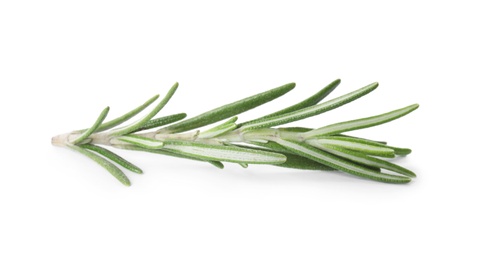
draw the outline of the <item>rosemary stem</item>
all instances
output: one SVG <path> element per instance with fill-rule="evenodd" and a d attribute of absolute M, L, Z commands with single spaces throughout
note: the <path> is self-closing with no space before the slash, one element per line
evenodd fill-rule
<path fill-rule="evenodd" d="M 67 134 L 62 134 L 52 137 L 51 141 L 52 145 L 60 147 L 62 147 L 66 146 L 67 141 L 69 138 L 70 133 L 65 133 Z"/>

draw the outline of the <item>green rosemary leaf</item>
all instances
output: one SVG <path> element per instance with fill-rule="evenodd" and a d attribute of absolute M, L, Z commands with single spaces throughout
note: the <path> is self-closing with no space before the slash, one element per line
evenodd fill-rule
<path fill-rule="evenodd" d="M 336 136 L 348 138 L 352 140 L 363 142 L 372 145 L 380 146 L 386 148 L 391 149 L 394 151 L 395 155 L 404 156 L 409 155 L 412 151 L 412 150 L 408 148 L 403 148 L 386 145 L 386 142 L 380 141 L 375 141 L 367 139 L 355 137 L 353 136 L 352 136 L 340 134 L 336 135 L 333 136 Z M 325 135 L 318 137 L 319 138 L 324 136 Z"/>
<path fill-rule="evenodd" d="M 351 138 L 360 140 L 365 141 L 373 142 L 374 143 L 386 145 L 388 143 L 385 141 L 378 141 L 362 138 L 348 135 L 342 134 L 338 134 L 334 135 L 328 135 L 331 136 L 338 136 Z M 321 135 L 324 136 L 326 135 Z"/>
<path fill-rule="evenodd" d="M 203 138 L 201 139 L 208 138 L 212 138 L 218 136 L 219 136 L 236 128 L 237 126 L 236 124 L 232 123 L 230 124 L 222 125 L 221 127 L 217 128 L 210 129 L 206 131 L 202 132 L 199 133 L 198 138 Z"/>
<path fill-rule="evenodd" d="M 272 117 L 262 120 L 243 125 L 241 129 L 246 130 L 262 128 L 270 127 L 284 124 L 296 121 L 317 115 L 336 108 L 348 103 L 361 97 L 369 93 L 378 87 L 378 83 L 373 83 L 369 85 L 362 88 L 326 102 L 320 104 L 305 108 L 292 112 Z"/>
<path fill-rule="evenodd" d="M 222 106 L 201 114 L 197 116 L 177 123 L 159 130 L 160 133 L 175 133 L 187 131 L 208 125 L 219 121 L 239 114 L 273 100 L 287 93 L 295 87 L 295 83 L 290 83 L 280 87 L 261 93 L 252 96 L 226 105 Z"/>
<path fill-rule="evenodd" d="M 148 149 L 141 147 L 133 145 L 115 145 L 116 149 L 117 148 L 128 150 L 145 152 L 159 154 L 179 158 L 192 160 L 204 162 L 207 162 L 218 168 L 223 169 L 224 165 L 219 161 L 204 160 L 196 157 L 182 154 L 173 152 L 168 150 L 158 149 Z"/>
<path fill-rule="evenodd" d="M 218 136 L 222 134 L 230 131 L 236 128 L 237 126 L 234 121 L 238 120 L 236 116 L 221 124 L 206 131 L 200 132 L 198 138 L 212 138 Z"/>
<path fill-rule="evenodd" d="M 224 143 L 225 146 L 242 147 L 240 148 L 252 149 L 252 147 L 246 146 L 237 145 L 229 143 Z M 248 164 L 246 163 L 238 163 L 238 165 L 239 165 L 243 168 L 248 168 Z M 236 121 L 236 120 L 237 119 L 233 120 Z M 230 119 L 229 121 L 231 121 Z"/>
<path fill-rule="evenodd" d="M 412 151 L 411 149 L 407 148 L 402 148 L 390 146 L 385 146 L 387 147 L 394 150 L 395 154 L 401 156 L 405 156 L 411 153 Z"/>
<path fill-rule="evenodd" d="M 231 118 L 222 124 L 236 123 L 235 122 L 239 119 L 237 118 L 239 117 L 235 116 Z"/>
<path fill-rule="evenodd" d="M 335 169 L 326 165 L 319 163 L 308 158 L 297 155 L 287 153 L 285 155 L 287 158 L 286 162 L 282 164 L 276 165 L 274 166 L 278 166 L 280 167 L 297 169 L 306 170 L 310 170 L 331 171 L 335 171 Z"/>
<path fill-rule="evenodd" d="M 275 152 L 281 153 L 287 156 L 287 161 L 286 165 L 290 165 L 290 168 L 309 169 L 330 171 L 334 171 L 335 169 L 330 167 L 311 160 L 308 158 L 303 157 L 296 153 L 275 142 L 270 141 L 266 143 L 252 142 L 251 143 L 261 147 L 267 148 Z M 362 164 L 356 163 L 363 167 L 375 171 L 380 172 L 380 168 Z M 298 162 L 302 166 L 295 167 Z"/>
<path fill-rule="evenodd" d="M 296 155 L 296 153 L 294 153 L 290 150 L 279 144 L 273 141 L 269 141 L 263 140 L 263 142 L 257 141 L 250 141 L 248 142 L 248 146 L 240 144 L 235 144 L 236 146 L 249 148 L 250 147 L 261 150 L 272 151 L 278 153 Z"/>
<path fill-rule="evenodd" d="M 338 134 L 344 132 L 370 127 L 385 123 L 394 120 L 403 116 L 413 111 L 419 107 L 418 103 L 403 108 L 379 115 L 360 119 L 343 122 L 334 124 L 317 129 L 301 134 L 305 139 L 314 138 L 321 135 L 325 135 Z"/>
<path fill-rule="evenodd" d="M 246 163 L 237 163 L 243 168 L 248 168 L 248 164 Z"/>
<path fill-rule="evenodd" d="M 278 152 L 285 154 L 297 154 L 295 153 L 294 153 L 290 150 L 279 144 L 275 142 L 271 141 L 263 142 L 251 141 L 248 143 L 261 147 L 266 148 L 273 151 Z"/>
<path fill-rule="evenodd" d="M 123 123 L 130 119 L 142 111 L 150 105 L 157 99 L 158 99 L 159 95 L 155 95 L 143 104 L 127 113 L 119 117 L 105 123 L 101 124 L 95 132 L 101 132 L 110 129 Z"/>
<path fill-rule="evenodd" d="M 313 128 L 297 127 L 284 127 L 282 128 L 277 128 L 281 131 L 284 131 L 297 133 L 306 132 L 313 130 Z"/>
<path fill-rule="evenodd" d="M 387 161 L 376 158 L 354 151 L 353 151 L 336 146 L 325 145 L 321 145 L 315 144 L 315 147 L 333 154 L 350 160 L 355 162 L 374 167 L 377 167 L 389 170 L 397 173 L 402 174 L 408 177 L 416 177 L 415 173 L 407 169 Z"/>
<path fill-rule="evenodd" d="M 90 144 L 85 144 L 79 146 L 82 147 L 82 148 L 93 151 L 109 159 L 127 169 L 133 172 L 137 173 L 142 174 L 143 172 L 140 168 L 116 154 L 109 150 L 102 147 Z"/>
<path fill-rule="evenodd" d="M 67 147 L 82 154 L 86 156 L 97 163 L 104 168 L 109 172 L 118 180 L 123 184 L 126 186 L 130 186 L 131 185 L 130 181 L 124 173 L 117 167 L 113 164 L 107 160 L 92 152 L 78 146 L 77 145 L 67 144 Z"/>
<path fill-rule="evenodd" d="M 357 176 L 388 183 L 407 183 L 411 181 L 411 179 L 407 177 L 387 174 L 372 170 L 336 156 L 318 149 L 306 144 L 280 139 L 273 140 L 295 153 L 320 163 L 331 167 Z"/>
<path fill-rule="evenodd" d="M 392 158 L 395 156 L 394 150 L 383 145 L 376 145 L 371 143 L 367 141 L 345 137 L 335 136 L 329 136 L 322 139 L 310 139 L 305 142 L 314 146 L 315 144 L 323 146 L 336 146 L 355 151 L 361 152 L 365 154 L 383 157 Z"/>
<path fill-rule="evenodd" d="M 287 158 L 285 162 L 281 164 L 273 165 L 281 167 L 297 169 L 308 170 L 335 171 L 335 169 L 323 164 L 316 162 L 305 157 L 300 156 L 292 153 L 282 146 L 276 143 L 272 142 L 266 143 L 254 143 L 262 147 L 254 147 L 239 145 L 235 146 L 259 150 L 264 151 L 269 151 L 283 154 Z"/>
<path fill-rule="evenodd" d="M 183 119 L 187 116 L 185 113 L 178 113 L 180 114 L 175 114 L 158 118 L 154 119 L 151 120 L 147 122 L 138 129 L 133 132 L 137 132 L 159 127 L 169 124 L 179 121 Z"/>
<path fill-rule="evenodd" d="M 242 125 L 264 120 L 264 119 L 279 115 L 285 114 L 302 109 L 308 107 L 318 104 L 322 100 L 328 95 L 340 84 L 341 80 L 337 79 L 325 87 L 315 94 L 306 99 L 301 102 L 294 105 L 278 111 L 251 121 L 240 124 L 239 126 L 243 126 Z"/>
<path fill-rule="evenodd" d="M 224 167 L 223 163 L 222 163 L 219 161 L 207 161 L 207 162 L 220 169 L 223 169 Z"/>
<path fill-rule="evenodd" d="M 196 157 L 205 160 L 221 161 L 238 163 L 261 164 L 276 164 L 283 163 L 286 159 L 285 155 L 271 152 L 263 152 L 245 148 L 241 148 L 232 146 L 214 145 L 200 143 L 188 141 L 182 141 L 175 140 L 171 141 L 165 141 L 164 149 L 190 156 Z"/>
<path fill-rule="evenodd" d="M 124 136 L 116 137 L 117 140 L 125 142 L 145 148 L 150 149 L 158 149 L 163 148 L 165 142 L 154 139 L 135 135 L 126 135 Z"/>
<path fill-rule="evenodd" d="M 97 119 L 91 127 L 83 132 L 80 136 L 73 141 L 72 140 L 72 144 L 78 144 L 85 140 L 88 137 L 100 126 L 106 117 L 109 111 L 109 107 L 106 107 L 100 114 Z"/>
<path fill-rule="evenodd" d="M 178 86 L 178 83 L 175 83 L 170 89 L 166 95 L 158 104 L 155 108 L 144 117 L 137 121 L 125 127 L 118 129 L 115 130 L 110 133 L 111 136 L 115 136 L 124 135 L 135 131 L 140 128 L 155 116 L 168 102 L 171 98 L 175 92 Z"/>

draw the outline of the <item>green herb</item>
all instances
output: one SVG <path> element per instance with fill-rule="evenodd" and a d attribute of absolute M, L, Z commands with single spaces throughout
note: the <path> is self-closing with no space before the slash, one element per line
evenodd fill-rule
<path fill-rule="evenodd" d="M 223 169 L 223 162 L 235 163 L 245 168 L 250 164 L 268 164 L 287 168 L 328 171 L 338 170 L 364 178 L 389 183 L 406 183 L 416 176 L 413 172 L 389 161 L 396 156 L 404 156 L 411 153 L 410 149 L 390 146 L 385 142 L 345 135 L 342 133 L 374 126 L 394 120 L 407 114 L 418 108 L 416 104 L 375 116 L 332 124 L 318 128 L 296 127 L 275 127 L 321 114 L 351 102 L 375 90 L 379 84 L 374 83 L 344 95 L 319 104 L 328 95 L 339 85 L 340 80 L 335 80 L 320 91 L 296 104 L 270 114 L 242 123 L 236 123 L 239 114 L 280 97 L 293 89 L 295 84 L 291 83 L 211 110 L 186 120 L 184 113 L 154 118 L 173 96 L 179 86 L 177 82 L 151 111 L 132 124 L 116 128 L 144 110 L 159 98 L 158 94 L 131 111 L 106 123 L 104 121 L 109 111 L 108 107 L 103 110 L 90 128 L 59 135 L 52 138 L 52 145 L 65 147 L 83 154 L 103 167 L 122 183 L 128 187 L 131 183 L 124 173 L 115 163 L 132 172 L 142 173 L 141 169 L 102 146 L 108 146 L 113 148 L 152 153 L 206 162 Z M 208 129 L 197 129 L 228 118 L 230 119 Z"/>

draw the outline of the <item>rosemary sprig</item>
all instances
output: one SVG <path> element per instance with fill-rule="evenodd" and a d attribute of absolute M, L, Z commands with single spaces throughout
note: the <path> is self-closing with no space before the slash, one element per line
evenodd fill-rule
<path fill-rule="evenodd" d="M 162 100 L 145 116 L 133 123 L 119 128 L 115 128 L 141 112 L 157 100 L 159 95 L 154 96 L 138 107 L 123 115 L 105 123 L 109 108 L 104 109 L 90 128 L 71 132 L 53 137 L 51 143 L 79 152 L 102 166 L 123 184 L 129 186 L 130 182 L 126 175 L 113 162 L 132 172 L 142 173 L 141 169 L 109 150 L 101 146 L 109 146 L 114 148 L 145 152 L 207 162 L 221 169 L 225 168 L 222 162 L 236 163 L 245 168 L 250 164 L 269 164 L 288 168 L 329 171 L 338 170 L 361 177 L 386 183 L 408 183 L 416 174 L 387 160 L 396 156 L 405 156 L 411 153 L 410 149 L 390 146 L 383 142 L 346 135 L 342 133 L 374 126 L 394 120 L 407 114 L 418 108 L 417 104 L 412 105 L 380 115 L 333 124 L 315 129 L 302 127 L 275 127 L 323 113 L 353 101 L 375 90 L 379 84 L 374 83 L 334 99 L 318 104 L 340 84 L 340 79 L 334 81 L 310 97 L 294 105 L 259 118 L 241 123 L 236 123 L 239 114 L 273 100 L 287 93 L 295 87 L 295 82 L 210 110 L 187 120 L 185 112 L 153 119 L 168 102 L 177 90 L 178 83 L 174 84 Z M 224 122 L 205 130 L 199 128 L 227 119 Z"/>

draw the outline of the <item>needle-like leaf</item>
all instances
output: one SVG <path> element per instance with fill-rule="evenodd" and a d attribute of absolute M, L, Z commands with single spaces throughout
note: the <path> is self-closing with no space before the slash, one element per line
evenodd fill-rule
<path fill-rule="evenodd" d="M 385 141 L 377 141 L 363 138 L 359 137 L 352 136 L 343 134 L 338 134 L 334 135 L 330 135 L 332 136 L 336 136 L 347 137 L 360 140 L 372 142 L 385 145 L 388 143 Z M 313 130 L 312 128 L 311 130 Z"/>
<path fill-rule="evenodd" d="M 394 120 L 403 116 L 413 111 L 419 107 L 418 103 L 406 107 L 383 114 L 375 116 L 354 120 L 333 124 L 301 134 L 306 139 L 312 138 L 316 138 L 317 136 L 338 134 L 344 132 L 370 127 L 385 123 Z"/>
<path fill-rule="evenodd" d="M 231 162 L 237 163 L 260 164 L 279 164 L 285 162 L 286 158 L 284 155 L 271 152 L 257 151 L 250 149 L 236 147 L 232 146 L 212 145 L 188 141 L 175 141 L 165 141 L 164 149 L 183 154 L 207 160 Z"/>
<path fill-rule="evenodd" d="M 341 147 L 316 144 L 314 146 L 320 149 L 341 157 L 348 159 L 355 162 L 370 166 L 377 167 L 389 170 L 412 178 L 417 176 L 413 172 L 409 170 L 387 161 L 372 157 L 358 152 L 345 149 Z"/>
<path fill-rule="evenodd" d="M 163 141 L 160 141 L 155 139 L 134 135 L 125 135 L 127 136 L 116 137 L 116 139 L 120 141 L 129 143 L 138 146 L 149 149 L 158 149 L 163 148 L 164 144 Z"/>
<path fill-rule="evenodd" d="M 109 111 L 109 107 L 106 107 L 100 114 L 94 123 L 90 128 L 86 130 L 78 137 L 74 140 L 73 139 L 72 144 L 78 144 L 80 143 L 90 136 L 102 123 L 106 117 Z"/>
<path fill-rule="evenodd" d="M 295 83 L 290 83 L 280 87 L 261 93 L 252 96 L 226 105 L 222 106 L 201 114 L 197 116 L 177 123 L 159 130 L 160 133 L 178 133 L 205 126 L 219 121 L 239 114 L 273 100 L 287 93 L 295 87 Z"/>
<path fill-rule="evenodd" d="M 409 154 L 413 151 L 412 150 L 408 148 L 403 148 L 391 146 L 387 145 L 386 142 L 380 141 L 375 141 L 367 139 L 355 137 L 353 136 L 339 134 L 333 136 L 337 136 L 347 138 L 350 140 L 353 140 L 357 142 L 361 142 L 366 143 L 372 145 L 380 146 L 385 148 L 392 149 L 396 155 L 404 156 Z"/>
<path fill-rule="evenodd" d="M 224 165 L 219 161 L 204 160 L 194 156 L 186 155 L 180 153 L 176 153 L 172 151 L 161 149 L 148 149 L 141 147 L 133 145 L 115 145 L 116 149 L 117 148 L 128 150 L 145 152 L 158 154 L 175 157 L 178 158 L 186 159 L 198 161 L 207 162 L 218 168 L 223 169 Z"/>
<path fill-rule="evenodd" d="M 323 103 L 288 113 L 272 117 L 262 120 L 243 125 L 241 129 L 246 130 L 254 129 L 263 128 L 286 124 L 292 122 L 317 115 L 336 108 L 348 103 L 361 97 L 369 93 L 378 87 L 378 83 L 374 83 L 357 90 L 342 96 Z"/>
<path fill-rule="evenodd" d="M 175 92 L 178 86 L 178 83 L 175 83 L 168 92 L 166 96 L 161 100 L 155 108 L 144 117 L 137 121 L 125 127 L 111 131 L 110 136 L 119 136 L 134 132 L 135 131 L 140 128 L 155 116 L 168 102 L 171 98 Z"/>
<path fill-rule="evenodd" d="M 390 146 L 385 146 L 387 147 L 394 150 L 394 151 L 396 155 L 405 156 L 411 153 L 412 151 L 411 149 L 407 148 L 402 148 Z"/>
<path fill-rule="evenodd" d="M 255 122 L 261 121 L 267 118 L 273 117 L 279 115 L 285 114 L 302 109 L 308 107 L 318 104 L 322 100 L 327 96 L 340 84 L 341 80 L 337 79 L 313 95 L 297 104 L 290 106 L 286 108 L 254 120 L 249 121 L 238 125 L 239 127 L 245 124 L 249 124 Z"/>
<path fill-rule="evenodd" d="M 298 153 L 288 149 L 281 145 L 275 142 L 270 141 L 265 143 L 259 142 L 251 142 L 252 144 L 272 150 L 274 152 L 281 153 L 287 156 L 287 162 L 283 163 L 288 166 L 286 167 L 292 168 L 322 170 L 331 171 L 336 169 L 330 167 L 326 165 L 321 164 L 308 158 L 302 156 Z M 380 168 L 362 164 L 356 163 L 363 167 L 375 171 L 380 171 Z M 298 163 L 302 164 L 300 166 L 296 165 Z M 282 164 L 278 166 L 283 166 Z"/>
<path fill-rule="evenodd" d="M 250 144 L 251 144 L 271 150 L 276 152 L 280 152 L 284 154 L 289 154 L 287 153 L 293 154 L 297 154 L 292 152 L 292 151 L 277 143 L 272 141 L 263 142 L 251 141 Z"/>
<path fill-rule="evenodd" d="M 243 168 L 248 168 L 248 164 L 246 163 L 237 163 Z"/>
<path fill-rule="evenodd" d="M 295 153 L 320 163 L 345 172 L 358 176 L 378 181 L 390 183 L 406 183 L 411 181 L 411 179 L 407 177 L 387 174 L 372 170 L 331 154 L 306 144 L 280 139 L 273 140 L 274 141 Z"/>
<path fill-rule="evenodd" d="M 140 168 L 128 161 L 116 154 L 109 150 L 102 147 L 90 144 L 84 144 L 79 146 L 82 147 L 82 148 L 93 151 L 109 159 L 123 167 L 133 172 L 137 173 L 142 174 L 143 171 Z"/>
<path fill-rule="evenodd" d="M 130 186 L 131 185 L 130 181 L 127 177 L 120 169 L 110 162 L 96 154 L 78 146 L 77 145 L 67 144 L 67 147 L 82 154 L 86 156 L 97 163 L 104 168 L 109 172 L 118 180 L 123 184 L 126 186 Z"/>
<path fill-rule="evenodd" d="M 254 143 L 262 147 L 254 147 L 239 145 L 235 146 L 246 148 L 259 150 L 264 151 L 269 151 L 285 155 L 287 159 L 284 163 L 274 165 L 280 167 L 297 169 L 310 170 L 334 171 L 335 169 L 323 164 L 316 162 L 305 157 L 300 156 L 293 153 L 288 150 L 282 146 L 276 143 L 272 142 L 266 143 Z"/>
<path fill-rule="evenodd" d="M 307 132 L 313 130 L 313 128 L 297 127 L 285 127 L 281 128 L 277 128 L 282 131 L 283 131 L 299 133 L 303 132 Z"/>
<path fill-rule="evenodd" d="M 282 164 L 274 165 L 277 166 L 287 168 L 306 170 L 332 171 L 333 171 L 337 170 L 333 168 L 323 164 L 317 162 L 302 156 L 301 156 L 288 153 L 284 154 L 287 158 L 286 162 Z"/>
<path fill-rule="evenodd" d="M 206 161 L 208 162 L 214 166 L 220 169 L 223 169 L 224 167 L 223 163 L 222 163 L 219 161 Z"/>
<path fill-rule="evenodd" d="M 336 146 L 355 151 L 358 151 L 365 154 L 378 156 L 382 157 L 393 158 L 395 154 L 394 150 L 383 145 L 376 145 L 366 141 L 346 137 L 336 136 L 329 136 L 323 139 L 310 139 L 305 142 L 312 145 L 316 144 L 323 146 Z"/>
<path fill-rule="evenodd" d="M 235 123 L 238 117 L 234 117 L 221 124 L 206 131 L 200 132 L 198 138 L 212 138 L 218 136 L 222 134 L 230 131 L 236 128 L 237 126 Z"/>
<path fill-rule="evenodd" d="M 119 117 L 105 123 L 101 124 L 95 132 L 101 132 L 110 129 L 119 125 L 125 122 L 133 117 L 142 111 L 150 105 L 157 99 L 158 99 L 159 95 L 155 95 L 144 103 L 136 108 L 125 114 Z"/>
<path fill-rule="evenodd" d="M 175 114 L 158 118 L 154 119 L 151 120 L 147 122 L 138 129 L 133 132 L 137 132 L 151 129 L 164 126 L 181 120 L 188 116 L 184 113 L 178 113 L 180 114 Z"/>

